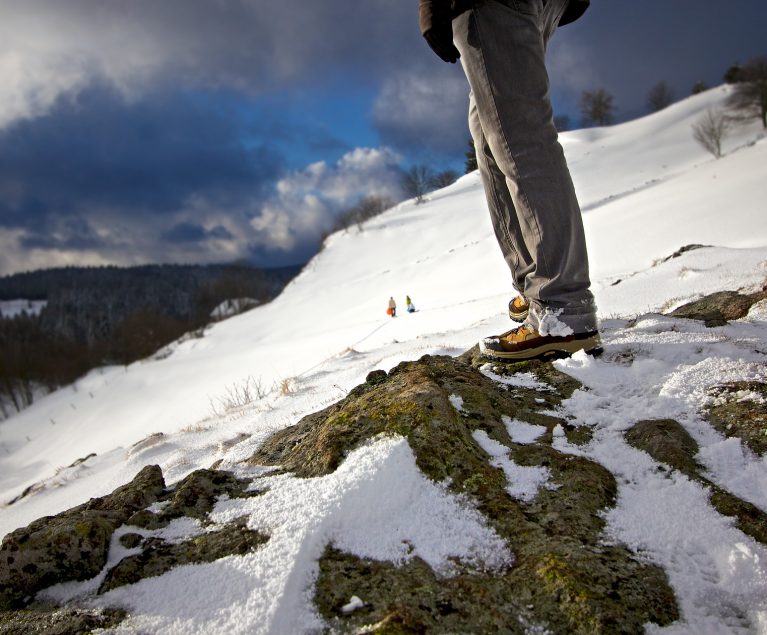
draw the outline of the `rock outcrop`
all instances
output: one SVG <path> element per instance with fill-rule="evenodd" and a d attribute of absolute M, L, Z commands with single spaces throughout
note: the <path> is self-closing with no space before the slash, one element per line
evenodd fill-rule
<path fill-rule="evenodd" d="M 755 381 L 745 381 L 722 384 L 714 387 L 710 390 L 712 401 L 705 409 L 704 414 L 713 427 L 726 436 L 739 438 L 753 453 L 763 456 L 767 453 L 767 384 Z"/>
<path fill-rule="evenodd" d="M 473 632 L 642 633 L 647 623 L 666 625 L 680 618 L 677 602 L 664 571 L 639 557 L 627 547 L 604 539 L 604 512 L 616 504 L 617 482 L 607 468 L 564 447 L 582 446 L 591 440 L 591 427 L 575 425 L 558 415 L 560 404 L 582 386 L 549 363 L 488 364 L 474 348 L 458 358 L 426 356 L 416 362 L 403 362 L 388 373 L 376 370 L 342 400 L 273 435 L 248 460 L 249 464 L 273 466 L 307 480 L 335 472 L 352 450 L 382 434 L 406 437 L 422 473 L 477 509 L 514 554 L 513 563 L 503 570 L 485 571 L 457 562 L 448 576 L 416 557 L 401 565 L 370 560 L 329 545 L 321 556 L 313 601 L 333 633 L 458 633 Z M 163 573 L 178 565 L 202 563 L 259 549 L 270 537 L 247 528 L 246 518 L 210 527 L 209 514 L 220 497 L 259 496 L 250 483 L 218 469 L 198 470 L 167 490 L 159 466 L 145 467 L 132 482 L 108 495 L 53 517 L 43 518 L 7 536 L 0 548 L 0 611 L 0 634 L 30 631 L 61 622 L 63 634 L 106 628 L 125 616 L 119 611 L 94 612 L 69 606 L 61 610 L 32 601 L 37 590 L 64 580 L 85 580 L 100 574 L 98 594 Z M 625 434 L 628 443 L 710 488 L 712 504 L 724 515 L 733 516 L 742 530 L 763 543 L 767 540 L 765 514 L 707 480 L 696 461 L 697 445 L 681 425 L 671 420 L 641 421 Z M 511 494 L 507 477 L 478 439 L 498 443 L 517 466 L 546 470 L 549 484 L 525 499 Z M 202 526 L 200 533 L 184 540 L 165 541 L 161 530 L 179 518 L 190 518 Z M 132 551 L 106 571 L 108 549 L 119 527 L 119 545 Z M 507 426 L 508 417 L 536 432 L 521 439 Z M 365 599 L 353 612 L 343 610 L 353 595 Z"/>
<path fill-rule="evenodd" d="M 388 374 L 378 370 L 342 401 L 273 436 L 251 459 L 252 463 L 277 465 L 310 479 L 336 470 L 349 450 L 381 433 L 406 436 L 421 470 L 433 480 L 448 484 L 451 491 L 474 501 L 491 526 L 507 541 L 515 555 L 514 565 L 502 574 L 465 570 L 446 578 L 437 574 L 423 561 L 415 558 L 403 566 L 369 560 L 329 547 L 322 556 L 314 601 L 335 632 L 423 633 L 428 632 L 496 632 L 525 633 L 540 625 L 556 633 L 641 633 L 646 623 L 668 624 L 679 617 L 675 599 L 662 570 L 639 560 L 624 546 L 605 544 L 602 538 L 603 521 L 600 512 L 614 504 L 617 486 L 607 469 L 589 460 L 557 451 L 552 446 L 553 435 L 561 429 L 572 443 L 586 442 L 590 434 L 549 413 L 579 385 L 546 363 L 500 364 L 483 368 L 500 376 L 524 372 L 537 380 L 537 389 L 494 381 L 476 368 L 485 364 L 474 349 L 460 359 L 427 356 L 418 361 L 402 363 Z M 473 437 L 478 430 L 506 446 L 517 465 L 547 467 L 555 487 L 541 489 L 531 502 L 510 498 L 504 473 L 491 465 L 490 458 Z M 504 415 L 541 427 L 544 433 L 533 443 L 514 443 L 502 421 Z M 350 614 L 341 610 L 353 594 L 365 598 L 366 606 Z M 463 401 L 460 410 L 455 407 L 455 395 Z"/>
<path fill-rule="evenodd" d="M 679 307 L 669 314 L 673 317 L 702 320 L 707 327 L 724 326 L 730 321 L 745 317 L 756 302 L 767 298 L 767 292 L 763 291 L 750 294 L 743 294 L 733 291 L 724 291 L 708 295 L 702 298 Z"/>
<path fill-rule="evenodd" d="M 104 577 L 98 589 L 98 594 L 147 578 L 161 575 L 178 565 L 208 562 L 234 554 L 245 554 L 268 541 L 268 536 L 249 529 L 239 520 L 182 541 L 169 542 L 148 533 L 167 526 L 172 520 L 184 517 L 207 523 L 207 517 L 218 498 L 225 495 L 231 498 L 259 495 L 245 490 L 249 484 L 224 471 L 210 470 L 194 471 L 168 491 L 159 466 L 148 466 L 141 470 L 132 482 L 101 498 L 97 498 L 55 516 L 42 518 L 6 536 L 0 548 L 0 635 L 21 633 L 74 634 L 111 626 L 123 619 L 126 613 L 120 609 L 96 611 L 71 607 L 61 608 L 34 601 L 35 594 L 48 586 L 65 581 L 90 579 L 102 573 Z M 126 556 L 105 572 L 112 534 L 121 526 L 136 527 L 136 532 L 122 533 L 119 542 L 123 547 L 139 551 Z M 158 502 L 159 512 L 146 509 Z"/>
<path fill-rule="evenodd" d="M 113 532 L 133 514 L 153 503 L 163 494 L 165 486 L 160 467 L 148 466 L 141 470 L 131 483 L 119 488 L 108 496 L 92 499 L 86 503 L 55 516 L 38 519 L 28 526 L 14 531 L 4 538 L 0 547 L 0 610 L 18 608 L 42 588 L 64 581 L 89 579 L 98 574 L 107 562 L 108 549 Z"/>

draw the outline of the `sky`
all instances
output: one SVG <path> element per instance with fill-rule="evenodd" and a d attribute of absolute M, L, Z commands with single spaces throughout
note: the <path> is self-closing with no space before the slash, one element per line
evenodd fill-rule
<path fill-rule="evenodd" d="M 211 0 L 0 0 L 0 253 L 0 275 L 52 266 L 77 265 L 250 261 L 262 267 L 302 263 L 313 255 L 341 212 L 368 195 L 401 199 L 400 170 L 416 163 L 461 172 L 469 135 L 466 120 L 467 85 L 459 66 L 447 65 L 432 54 L 418 32 L 416 0 L 313 1 Z M 583 19 L 558 31 L 548 50 L 554 109 L 580 126 L 578 103 L 582 91 L 603 87 L 614 95 L 618 121 L 646 114 L 647 92 L 663 79 L 681 99 L 698 79 L 716 86 L 730 64 L 767 53 L 763 36 L 767 22 L 767 5 L 761 0 L 732 0 L 724 16 L 718 5 L 693 0 L 595 0 Z"/>

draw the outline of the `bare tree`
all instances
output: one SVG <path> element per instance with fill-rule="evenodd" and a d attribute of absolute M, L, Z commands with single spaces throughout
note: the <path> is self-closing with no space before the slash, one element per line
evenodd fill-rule
<path fill-rule="evenodd" d="M 698 80 L 693 86 L 691 90 L 691 94 L 694 95 L 699 94 L 709 89 L 707 85 L 703 80 Z"/>
<path fill-rule="evenodd" d="M 593 91 L 583 91 L 580 106 L 581 113 L 587 125 L 591 124 L 600 126 L 604 125 L 608 125 L 613 122 L 615 109 L 613 96 L 604 89 L 601 88 Z"/>
<path fill-rule="evenodd" d="M 741 79 L 742 68 L 740 64 L 736 62 L 728 68 L 723 77 L 725 83 L 732 84 L 738 83 Z"/>
<path fill-rule="evenodd" d="M 413 166 L 403 174 L 402 181 L 402 187 L 407 197 L 416 199 L 416 204 L 420 204 L 424 202 L 424 197 L 432 188 L 432 184 L 435 177 L 434 171 L 430 167 L 420 164 Z"/>
<path fill-rule="evenodd" d="M 453 170 L 448 169 L 438 173 L 434 177 L 431 184 L 434 189 L 440 189 L 453 184 L 457 180 L 459 175 Z"/>
<path fill-rule="evenodd" d="M 731 121 L 724 112 L 709 108 L 703 116 L 692 126 L 694 138 L 709 152 L 717 159 L 722 156 L 722 142 L 731 125 Z"/>
<path fill-rule="evenodd" d="M 745 120 L 757 118 L 761 120 L 763 127 L 767 129 L 767 57 L 762 56 L 753 59 L 740 68 L 738 81 L 734 86 L 733 92 L 726 104 L 734 111 L 734 118 Z"/>
<path fill-rule="evenodd" d="M 648 95 L 648 105 L 652 112 L 657 112 L 665 108 L 673 103 L 674 97 L 672 91 L 665 81 L 660 81 L 652 87 Z"/>
<path fill-rule="evenodd" d="M 365 221 L 380 214 L 394 205 L 394 201 L 388 197 L 382 196 L 367 196 L 351 207 L 341 212 L 334 225 L 332 231 L 348 228 L 355 223 L 361 232 Z"/>

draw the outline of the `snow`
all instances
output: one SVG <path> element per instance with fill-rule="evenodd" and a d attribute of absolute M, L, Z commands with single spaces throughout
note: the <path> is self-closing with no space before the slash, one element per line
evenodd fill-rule
<path fill-rule="evenodd" d="M 530 444 L 535 442 L 547 430 L 545 426 L 535 425 L 520 421 L 514 420 L 509 417 L 504 415 L 502 419 L 508 433 L 514 443 L 525 444 Z"/>
<path fill-rule="evenodd" d="M 365 606 L 365 603 L 357 596 L 352 596 L 349 602 L 343 606 L 342 605 L 341 611 L 346 614 L 352 613 L 356 610 Z"/>
<path fill-rule="evenodd" d="M 246 310 L 257 306 L 260 302 L 252 298 L 243 298 L 227 299 L 213 309 L 210 314 L 211 318 L 219 320 L 227 318 L 238 314 Z"/>
<path fill-rule="evenodd" d="M 506 490 L 512 498 L 526 502 L 534 500 L 541 486 L 551 488 L 555 487 L 550 481 L 551 474 L 547 468 L 534 466 L 523 466 L 516 463 L 509 456 L 510 449 L 489 437 L 485 431 L 479 429 L 473 433 L 473 437 L 477 442 L 491 457 L 490 464 L 495 467 L 503 470 L 508 482 Z"/>
<path fill-rule="evenodd" d="M 558 316 L 562 314 L 562 310 L 553 311 L 549 309 L 545 309 L 541 315 L 537 315 L 539 322 L 537 331 L 544 336 L 565 337 L 573 334 L 573 329 L 560 320 Z M 535 314 L 535 308 L 533 305 L 532 309 Z"/>
<path fill-rule="evenodd" d="M 502 539 L 485 524 L 480 514 L 466 503 L 455 499 L 445 488 L 428 480 L 416 467 L 415 455 L 402 437 L 383 437 L 354 451 L 336 472 L 318 479 L 301 479 L 286 475 L 266 477 L 260 485 L 268 489 L 263 495 L 251 499 L 219 501 L 210 519 L 220 524 L 249 514 L 248 526 L 271 536 L 265 545 L 248 556 L 222 559 L 206 567 L 207 573 L 191 567 L 178 567 L 162 578 L 149 578 L 131 586 L 114 589 L 97 602 L 103 605 L 126 605 L 143 617 L 131 621 L 129 632 L 145 630 L 167 633 L 189 633 L 189 624 L 175 617 L 193 615 L 198 632 L 211 632 L 219 628 L 221 607 L 210 599 L 210 584 L 223 590 L 227 607 L 234 611 L 238 605 L 249 609 L 228 627 L 231 633 L 271 632 L 278 633 L 299 633 L 321 628 L 322 623 L 306 596 L 319 572 L 317 562 L 328 544 L 363 557 L 402 563 L 419 556 L 442 575 L 452 575 L 456 557 L 472 568 L 483 570 L 501 569 L 509 565 L 513 557 Z M 163 590 L 168 583 L 185 591 L 170 597 Z"/>
<path fill-rule="evenodd" d="M 36 492 L 0 510 L 0 534 L 109 492 L 132 478 L 146 464 L 160 464 L 169 484 L 215 462 L 256 483 L 265 493 L 255 498 L 218 501 L 213 514 L 215 524 L 246 516 L 249 527 L 269 533 L 271 539 L 254 553 L 177 569 L 101 596 L 95 604 L 127 607 L 131 613 L 117 633 L 301 633 L 324 627 L 310 601 L 320 556 L 328 544 L 362 557 L 401 563 L 418 556 L 446 576 L 458 566 L 499 570 L 513 562 L 514 545 L 502 542 L 472 505 L 422 476 L 404 438 L 381 437 L 351 452 L 335 473 L 312 480 L 241 464 L 273 433 L 342 398 L 372 370 L 429 354 L 458 355 L 483 337 L 508 330 L 507 302 L 515 293 L 492 231 L 478 173 L 430 195 L 424 204 L 404 203 L 363 225 L 330 236 L 323 250 L 275 301 L 213 325 L 200 337 L 179 341 L 151 360 L 97 370 L 0 423 L 0 502 L 7 502 L 34 484 Z M 747 317 L 718 328 L 660 315 L 687 301 L 720 290 L 756 291 L 767 281 L 766 140 L 759 126 L 742 127 L 727 140 L 724 157 L 716 161 L 693 141 L 690 126 L 707 108 L 721 104 L 730 89 L 722 87 L 688 98 L 656 114 L 618 126 L 566 133 L 561 136 L 584 211 L 593 282 L 605 351 L 600 359 L 580 354 L 555 365 L 585 384 L 555 414 L 594 431 L 586 446 L 570 445 L 561 426 L 554 430 L 554 448 L 598 461 L 616 476 L 618 504 L 606 512 L 606 539 L 626 543 L 644 558 L 663 567 L 681 604 L 682 620 L 666 628 L 648 627 L 648 632 L 668 634 L 767 633 L 767 550 L 712 509 L 705 487 L 666 469 L 625 442 L 623 433 L 640 419 L 676 418 L 700 445 L 698 460 L 710 480 L 767 512 L 767 461 L 713 429 L 700 415 L 712 387 L 724 381 L 767 378 L 767 301 L 754 306 Z M 542 487 L 556 487 L 545 469 L 514 464 L 510 449 L 476 430 L 474 437 L 507 476 L 509 495 L 531 501 Z M 533 443 L 542 430 L 511 418 L 502 420 L 514 443 Z M 552 390 L 530 374 L 500 379 L 486 366 L 485 375 L 514 389 Z M 56 586 L 45 593 L 61 600 L 85 595 L 99 584 L 93 580 Z M 418 300 L 419 311 L 390 319 L 385 312 L 389 295 L 404 305 L 405 292 Z M 163 530 L 174 540 L 204 530 L 186 520 Z M 111 544 L 110 563 L 130 552 L 118 544 L 120 529 Z M 664 261 L 684 245 L 709 245 Z M 460 394 L 450 400 L 460 413 Z"/>
<path fill-rule="evenodd" d="M 31 317 L 39 315 L 42 310 L 47 305 L 47 301 L 39 300 L 15 299 L 17 300 L 0 300 L 0 318 L 14 318 L 24 314 Z"/>
<path fill-rule="evenodd" d="M 458 395 L 453 394 L 449 395 L 450 404 L 460 413 L 464 413 L 463 404 L 463 398 Z"/>

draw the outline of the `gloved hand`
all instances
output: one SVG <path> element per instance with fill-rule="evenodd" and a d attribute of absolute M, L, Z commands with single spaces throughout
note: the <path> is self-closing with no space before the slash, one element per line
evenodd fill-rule
<path fill-rule="evenodd" d="M 450 10 L 450 3 L 445 0 L 420 0 L 419 7 L 419 12 L 421 31 L 431 49 L 445 62 L 455 63 L 461 55 L 453 43 L 452 20 Z"/>

